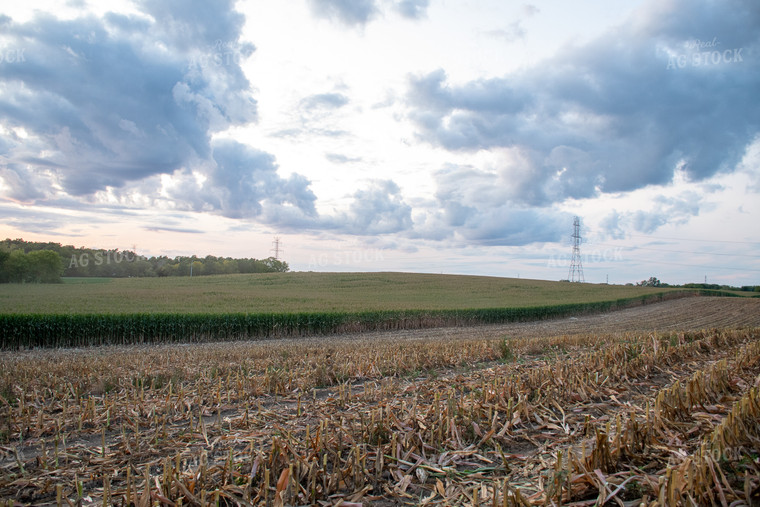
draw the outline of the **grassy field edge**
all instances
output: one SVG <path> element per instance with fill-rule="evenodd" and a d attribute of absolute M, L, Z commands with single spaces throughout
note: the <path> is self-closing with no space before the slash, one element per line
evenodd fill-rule
<path fill-rule="evenodd" d="M 122 314 L 0 314 L 0 334 L 2 338 L 2 349 L 69 347 L 158 343 L 182 343 L 320 335 L 387 330 L 399 330 L 454 326 L 492 324 L 549 319 L 616 310 L 678 298 L 702 295 L 735 297 L 735 294 L 699 290 L 671 291 L 605 301 L 522 307 L 420 310 L 394 310 L 351 312 L 245 313 L 213 314 L 181 314 L 177 313 L 155 314 L 142 313 Z"/>

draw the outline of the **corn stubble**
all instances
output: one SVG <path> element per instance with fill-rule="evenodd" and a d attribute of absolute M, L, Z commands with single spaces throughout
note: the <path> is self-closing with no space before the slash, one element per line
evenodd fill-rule
<path fill-rule="evenodd" d="M 354 340 L 228 343 L 183 346 L 119 347 L 3 353 L 0 380 L 0 497 L 6 504 L 209 505 L 533 505 L 753 505 L 760 499 L 760 328 L 666 334 L 578 335 L 528 339 L 371 342 Z"/>

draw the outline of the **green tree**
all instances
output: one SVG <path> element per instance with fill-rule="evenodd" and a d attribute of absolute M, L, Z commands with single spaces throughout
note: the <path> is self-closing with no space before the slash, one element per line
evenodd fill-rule
<path fill-rule="evenodd" d="M 203 272 L 202 274 L 206 275 L 223 274 L 223 266 L 215 256 L 209 255 L 203 259 Z"/>
<path fill-rule="evenodd" d="M 29 272 L 29 261 L 27 255 L 21 250 L 13 250 L 4 264 L 5 265 L 9 281 L 15 283 L 22 283 L 27 280 Z"/>
<path fill-rule="evenodd" d="M 60 282 L 61 277 L 63 270 L 63 265 L 60 255 L 54 251 L 50 250 L 39 250 L 30 252 L 26 255 L 28 263 L 28 276 L 30 281 L 42 283 L 51 283 Z"/>
<path fill-rule="evenodd" d="M 226 274 L 240 273 L 238 262 L 237 260 L 231 258 L 223 259 L 222 266 L 222 272 Z"/>
<path fill-rule="evenodd" d="M 200 258 L 195 255 L 191 257 L 176 257 L 171 259 L 166 256 L 142 257 L 131 251 L 95 249 L 49 242 L 27 242 L 20 238 L 0 240 L 0 282 L 18 282 L 58 279 L 51 274 L 54 266 L 45 267 L 44 257 L 22 257 L 38 251 L 52 251 L 60 256 L 65 277 L 82 276 L 120 277 L 187 276 L 192 272 L 193 276 L 220 274 L 280 272 L 288 271 L 289 267 L 287 263 L 271 257 L 267 259 L 218 257 L 210 255 Z M 13 251 L 21 252 L 11 260 L 10 256 Z"/>
<path fill-rule="evenodd" d="M 4 250 L 0 250 L 0 283 L 6 283 L 9 281 L 9 277 L 5 267 L 5 263 L 10 256 L 10 253 Z"/>
<path fill-rule="evenodd" d="M 266 267 L 268 272 L 288 272 L 289 268 L 288 264 L 273 257 L 266 258 L 262 261 Z"/>
<path fill-rule="evenodd" d="M 179 276 L 190 276 L 190 267 L 192 263 L 195 259 L 195 257 L 176 257 L 177 264 L 177 268 L 176 275 Z"/>

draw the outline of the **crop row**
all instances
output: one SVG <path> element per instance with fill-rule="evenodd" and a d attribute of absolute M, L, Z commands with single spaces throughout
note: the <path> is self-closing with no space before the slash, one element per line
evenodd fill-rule
<path fill-rule="evenodd" d="M 156 343 L 197 342 L 260 338 L 270 338 L 339 333 L 504 323 L 554 318 L 587 313 L 601 312 L 660 301 L 666 298 L 681 297 L 687 293 L 657 294 L 609 301 L 515 308 L 488 308 L 480 309 L 343 312 L 194 314 L 12 314 L 0 315 L 0 349 L 11 350 L 23 348 L 70 347 Z"/>
<path fill-rule="evenodd" d="M 652 405 L 648 403 L 642 413 L 637 414 L 632 406 L 628 415 L 617 416 L 613 431 L 610 423 L 595 425 L 596 439 L 589 454 L 583 453 L 582 460 L 570 458 L 572 473 L 576 483 L 583 483 L 596 489 L 600 498 L 613 497 L 612 490 L 633 480 L 649 481 L 658 505 L 728 504 L 735 505 L 755 504 L 758 495 L 757 457 L 757 444 L 760 433 L 760 390 L 742 380 L 756 377 L 760 363 L 760 342 L 755 340 L 745 344 L 734 354 L 696 372 L 682 383 L 678 381 L 655 393 Z M 708 351 L 707 343 L 699 341 L 687 346 L 695 352 L 695 347 Z M 613 480 L 603 481 L 592 470 L 615 476 Z M 643 469 L 658 469 L 658 477 L 647 476 Z M 736 400 L 728 411 L 722 404 L 731 399 Z M 736 396 L 741 386 L 745 387 L 744 393 Z M 721 346 L 729 346 L 728 341 L 722 341 Z"/>
<path fill-rule="evenodd" d="M 674 469 L 668 458 L 682 456 L 704 442 L 721 442 L 720 453 L 746 443 L 734 441 L 738 423 L 721 423 L 725 429 L 711 431 L 725 417 L 727 396 L 741 396 L 760 369 L 758 330 L 673 333 L 668 335 L 580 336 L 471 342 L 441 341 L 354 344 L 355 356 L 325 342 L 297 346 L 298 356 L 281 342 L 14 353 L 7 360 L 0 418 L 6 441 L 0 447 L 0 495 L 21 502 L 80 502 L 88 498 L 116 504 L 158 505 L 289 505 L 373 502 L 450 505 L 533 505 L 614 500 L 675 498 L 656 477 Z M 459 369 L 439 371 L 423 379 L 383 375 L 385 361 L 415 369 L 457 364 Z M 318 392 L 311 387 L 325 380 L 311 376 L 322 367 L 349 375 L 350 382 Z M 749 467 L 745 487 L 724 494 L 728 500 L 754 500 L 758 483 L 758 474 Z M 86 387 L 86 378 L 96 379 L 108 364 L 117 377 L 111 386 Z M 471 371 L 473 359 L 492 357 L 498 351 L 505 363 Z M 758 411 L 744 401 L 733 420 L 746 426 Z M 701 412 L 698 425 L 679 429 L 691 414 Z M 131 377 L 134 361 L 144 365 L 141 377 Z M 188 369 L 169 375 L 179 365 Z"/>

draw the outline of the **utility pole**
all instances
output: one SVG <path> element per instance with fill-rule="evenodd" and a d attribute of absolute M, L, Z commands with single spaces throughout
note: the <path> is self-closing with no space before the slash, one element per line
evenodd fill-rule
<path fill-rule="evenodd" d="M 573 226 L 574 228 L 572 237 L 573 239 L 573 248 L 570 268 L 569 269 L 568 280 L 571 282 L 585 282 L 582 265 L 580 250 L 581 237 L 580 232 L 580 222 L 579 217 L 575 216 Z"/>

